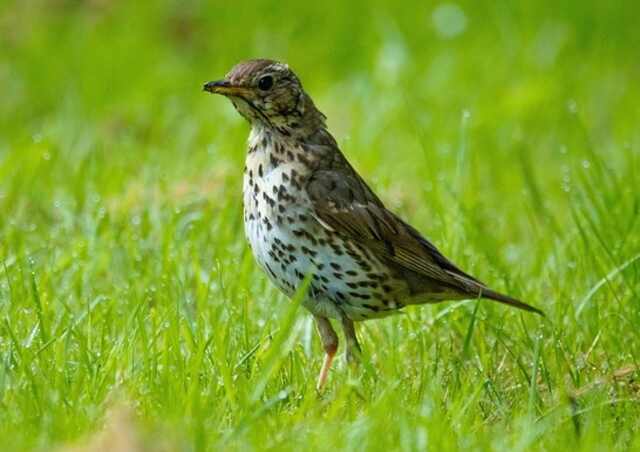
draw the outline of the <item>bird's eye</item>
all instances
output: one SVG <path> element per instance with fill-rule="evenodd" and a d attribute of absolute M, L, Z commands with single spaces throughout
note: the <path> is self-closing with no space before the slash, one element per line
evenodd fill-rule
<path fill-rule="evenodd" d="M 273 85 L 273 77 L 268 75 L 263 77 L 258 81 L 258 88 L 263 91 L 266 91 L 270 89 Z"/>

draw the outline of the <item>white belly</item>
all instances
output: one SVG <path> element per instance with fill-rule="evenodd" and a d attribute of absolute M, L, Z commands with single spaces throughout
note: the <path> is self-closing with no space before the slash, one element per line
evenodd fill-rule
<path fill-rule="evenodd" d="M 272 163 L 268 152 L 253 152 L 248 155 L 243 187 L 244 217 L 245 233 L 257 262 L 273 283 L 289 296 L 295 293 L 309 274 L 312 278 L 308 294 L 302 304 L 313 313 L 322 317 L 340 318 L 345 313 L 355 320 L 387 315 L 386 308 L 372 313 L 371 306 L 389 297 L 390 290 L 382 276 L 384 272 L 383 265 L 374 258 L 368 259 L 366 267 L 362 267 L 362 256 L 353 244 L 344 241 L 327 230 L 314 218 L 312 205 L 304 188 L 303 168 L 295 161 Z M 395 300 L 389 298 L 383 307 L 395 308 Z"/>

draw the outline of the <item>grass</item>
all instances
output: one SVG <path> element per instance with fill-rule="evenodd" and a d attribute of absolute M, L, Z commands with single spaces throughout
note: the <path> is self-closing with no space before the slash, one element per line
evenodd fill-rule
<path fill-rule="evenodd" d="M 397 10 L 385 2 L 227 3 L 33 0 L 0 6 L 0 325 L 0 442 L 6 451 L 95 446 L 97 431 L 114 447 L 131 436 L 148 450 L 321 449 L 640 450 L 640 239 L 640 111 L 638 6 L 631 2 L 461 2 L 457 4 L 402 4 Z M 545 309 L 547 320 L 491 303 L 471 301 L 406 309 L 405 314 L 360 325 L 365 364 L 351 372 L 340 359 L 323 396 L 313 390 L 323 353 L 307 314 L 276 291 L 255 266 L 241 233 L 241 171 L 248 128 L 225 101 L 200 93 L 202 82 L 222 76 L 235 62 L 256 55 L 288 60 L 323 111 L 344 152 L 390 207 L 409 219 L 458 264 L 497 288 Z"/>

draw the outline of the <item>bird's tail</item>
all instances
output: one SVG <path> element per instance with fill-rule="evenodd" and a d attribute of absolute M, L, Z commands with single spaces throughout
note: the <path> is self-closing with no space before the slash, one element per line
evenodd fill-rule
<path fill-rule="evenodd" d="M 493 300 L 521 309 L 538 314 L 544 317 L 545 315 L 543 311 L 514 298 L 494 291 L 489 289 L 483 288 L 481 292 L 481 297 Z"/>

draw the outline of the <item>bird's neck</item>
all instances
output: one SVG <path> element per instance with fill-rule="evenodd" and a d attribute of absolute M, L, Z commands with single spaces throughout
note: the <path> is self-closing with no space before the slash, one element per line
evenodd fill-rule
<path fill-rule="evenodd" d="M 285 115 L 272 117 L 267 121 L 257 120 L 252 122 L 247 160 L 247 165 L 263 165 L 263 169 L 268 168 L 273 169 L 284 163 L 292 163 L 303 172 L 310 172 L 322 165 L 323 157 L 328 153 L 335 152 L 337 145 L 335 140 L 328 130 L 326 124 L 326 117 L 317 109 L 309 96 L 303 93 L 301 99 L 294 110 Z"/>
<path fill-rule="evenodd" d="M 323 144 L 336 143 L 324 127 L 308 135 L 292 135 L 282 134 L 279 130 L 259 125 L 254 125 L 249 136 L 248 145 L 248 151 L 246 159 L 246 165 L 249 170 L 254 169 L 254 173 L 261 177 L 268 174 L 282 165 L 295 168 L 300 175 L 309 174 L 322 165 L 322 161 L 326 153 L 334 149 L 329 146 L 323 146 Z"/>
<path fill-rule="evenodd" d="M 259 115 L 248 118 L 252 126 L 252 136 L 259 136 L 270 135 L 275 137 L 280 136 L 284 139 L 302 144 L 315 144 L 319 141 L 327 141 L 318 137 L 330 136 L 326 124 L 326 116 L 320 111 L 316 107 L 312 99 L 306 93 L 301 92 L 296 103 L 294 108 L 277 114 L 272 114 L 268 116 L 263 115 Z"/>
<path fill-rule="evenodd" d="M 256 121 L 251 124 L 251 130 L 249 138 L 249 150 L 261 146 L 264 148 L 267 143 L 275 142 L 290 147 L 299 147 L 304 148 L 310 146 L 332 146 L 337 147 L 336 141 L 328 130 L 326 124 L 324 115 L 315 108 L 311 111 L 303 116 L 294 116 L 278 123 L 273 123 L 267 124 L 261 121 Z"/>

